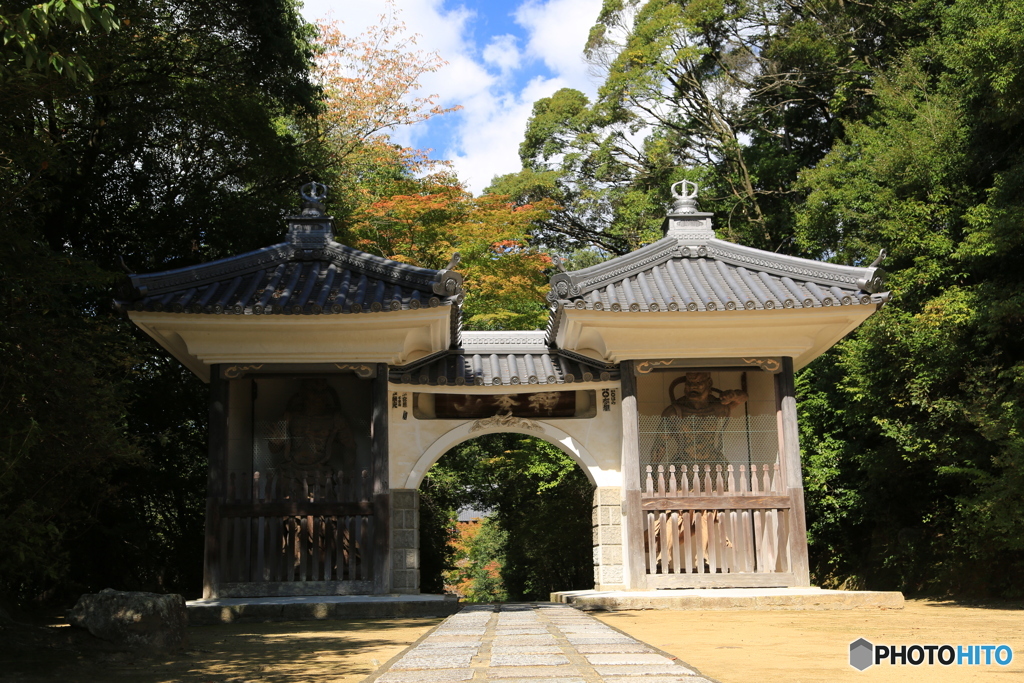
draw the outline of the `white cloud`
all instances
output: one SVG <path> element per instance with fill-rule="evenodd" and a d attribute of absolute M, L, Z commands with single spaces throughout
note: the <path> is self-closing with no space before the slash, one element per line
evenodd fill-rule
<path fill-rule="evenodd" d="M 493 176 L 519 170 L 518 149 L 534 102 L 564 87 L 573 87 L 592 95 L 597 90 L 588 76 L 582 52 L 589 30 L 599 11 L 602 0 L 528 0 L 514 12 L 515 22 L 527 32 L 521 47 L 517 38 L 506 31 L 495 32 L 482 46 L 472 42 L 469 29 L 477 14 L 463 6 L 445 11 L 443 0 L 395 0 L 409 32 L 419 34 L 418 47 L 428 52 L 435 51 L 449 63 L 439 71 L 423 76 L 420 95 L 437 93 L 442 106 L 463 105 L 462 111 L 446 115 L 446 121 L 422 124 L 395 132 L 396 143 L 437 149 L 435 155 L 451 160 L 460 178 L 477 194 L 488 185 Z M 386 8 L 385 0 L 367 0 L 343 3 L 338 0 L 307 0 L 303 13 L 309 21 L 321 17 L 334 7 L 334 18 L 343 21 L 346 33 L 357 34 L 377 21 Z M 546 66 L 551 75 L 540 73 L 539 64 Z"/>
<path fill-rule="evenodd" d="M 484 49 L 482 55 L 485 62 L 500 69 L 504 73 L 520 67 L 521 61 L 521 55 L 517 45 L 517 38 L 509 33 L 499 36 L 493 37 L 490 42 Z"/>
<path fill-rule="evenodd" d="M 399 20 L 405 23 L 411 33 L 420 34 L 420 46 L 428 50 L 462 48 L 465 23 L 476 15 L 471 10 L 461 7 L 445 12 L 443 8 L 443 0 L 397 0 L 393 3 L 399 10 Z M 389 3 L 384 0 L 362 0 L 358 2 L 338 0 L 305 0 L 302 14 L 310 22 L 328 15 L 343 23 L 347 33 L 358 34 L 370 26 L 380 22 L 380 17 L 386 13 Z"/>
<path fill-rule="evenodd" d="M 534 102 L 538 99 L 549 96 L 567 84 L 563 79 L 536 77 L 519 93 L 507 91 L 496 96 L 492 93 L 483 93 L 466 104 L 464 122 L 458 142 L 447 150 L 446 157 L 452 160 L 460 178 L 478 193 L 487 187 L 494 176 L 517 172 L 520 167 L 518 152 Z"/>
<path fill-rule="evenodd" d="M 594 24 L 601 8 L 601 0 L 528 0 L 515 13 L 516 21 L 528 31 L 529 37 L 526 48 L 527 53 L 540 59 L 555 74 L 565 79 L 571 86 L 592 96 L 597 89 L 588 74 L 588 66 L 583 57 L 583 51 L 591 28 Z"/>

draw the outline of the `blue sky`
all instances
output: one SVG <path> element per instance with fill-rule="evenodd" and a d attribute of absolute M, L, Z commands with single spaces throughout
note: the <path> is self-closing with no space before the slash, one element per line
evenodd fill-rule
<path fill-rule="evenodd" d="M 520 168 L 517 152 L 533 103 L 563 87 L 573 87 L 593 96 L 597 85 L 582 57 L 583 45 L 600 9 L 600 0 L 394 0 L 410 33 L 419 34 L 419 48 L 437 52 L 449 65 L 423 79 L 423 94 L 437 94 L 443 106 L 461 105 L 463 109 L 395 133 L 394 138 L 402 144 L 434 149 L 433 157 L 451 160 L 460 177 L 473 192 L 480 193 L 495 175 L 514 172 Z M 386 8 L 385 0 L 305 0 L 304 15 L 311 22 L 332 13 L 334 18 L 344 22 L 344 32 L 355 36 L 377 21 Z"/>

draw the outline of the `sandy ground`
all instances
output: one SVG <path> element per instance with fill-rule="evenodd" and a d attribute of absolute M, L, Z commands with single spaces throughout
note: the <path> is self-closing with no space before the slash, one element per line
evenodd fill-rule
<path fill-rule="evenodd" d="M 908 600 L 903 610 L 801 611 L 634 611 L 591 613 L 602 621 L 674 655 L 698 668 L 702 673 L 725 683 L 810 683 L 899 681 L 935 683 L 973 681 L 1024 681 L 1024 605 L 967 607 L 951 602 Z M 849 643 L 862 637 L 875 644 L 1006 644 L 1012 646 L 1015 656 L 1009 666 L 903 666 L 875 665 L 860 673 L 848 664 Z"/>
<path fill-rule="evenodd" d="M 970 607 L 951 602 L 909 600 L 903 610 L 799 611 L 630 611 L 592 614 L 605 622 L 682 659 L 723 683 L 793 683 L 893 681 L 940 683 L 948 681 L 1024 681 L 1024 604 Z M 0 681 L 16 683 L 60 682 L 217 683 L 271 682 L 276 683 L 355 683 L 395 656 L 442 620 L 434 618 L 296 622 L 191 627 L 191 649 L 180 655 L 149 658 L 114 651 L 83 631 L 64 626 L 15 633 L 0 630 Z M 861 637 L 879 644 L 1008 644 L 1014 649 L 1014 661 L 1008 667 L 874 666 L 861 673 L 848 666 L 848 643 Z"/>

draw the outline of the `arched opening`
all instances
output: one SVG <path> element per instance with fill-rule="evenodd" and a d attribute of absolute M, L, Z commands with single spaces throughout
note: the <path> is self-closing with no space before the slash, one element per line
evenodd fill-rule
<path fill-rule="evenodd" d="M 497 432 L 460 440 L 435 461 L 419 483 L 420 517 L 420 572 L 422 592 L 456 592 L 468 601 L 547 600 L 552 591 L 592 588 L 594 584 L 591 510 L 595 487 L 590 473 L 565 452 L 565 447 L 524 433 Z"/>
<path fill-rule="evenodd" d="M 466 422 L 439 436 L 422 453 L 406 477 L 404 488 L 413 489 L 418 488 L 429 469 L 444 455 L 464 442 L 484 435 L 516 433 L 526 436 L 537 436 L 560 450 L 579 465 L 592 484 L 596 486 L 619 486 L 619 472 L 602 468 L 595 457 L 581 441 L 550 422 L 532 423 L 531 428 L 523 427 L 487 427 L 482 429 L 472 422 Z"/>

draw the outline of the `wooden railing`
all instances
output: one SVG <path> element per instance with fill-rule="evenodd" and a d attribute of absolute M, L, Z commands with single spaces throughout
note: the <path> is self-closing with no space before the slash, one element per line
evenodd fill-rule
<path fill-rule="evenodd" d="M 315 590 L 337 593 L 366 592 L 372 577 L 373 504 L 369 500 L 369 474 L 364 470 L 358 478 L 342 477 L 340 472 L 297 472 L 287 473 L 233 472 L 229 474 L 227 497 L 219 504 L 222 596 L 255 594 L 252 586 L 244 590 L 232 584 L 266 584 L 260 594 L 299 594 L 315 587 L 298 585 L 304 582 L 343 582 L 350 585 L 316 585 Z"/>
<path fill-rule="evenodd" d="M 741 465 L 647 466 L 641 494 L 648 585 L 655 587 L 702 585 L 787 585 L 792 576 L 788 531 L 791 500 L 783 492 L 780 466 Z"/>

